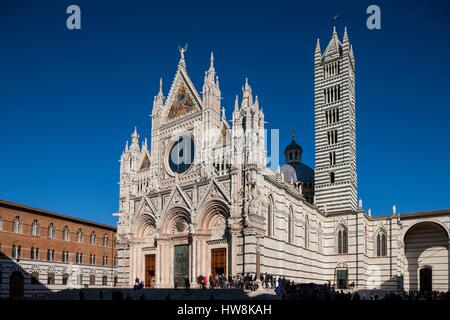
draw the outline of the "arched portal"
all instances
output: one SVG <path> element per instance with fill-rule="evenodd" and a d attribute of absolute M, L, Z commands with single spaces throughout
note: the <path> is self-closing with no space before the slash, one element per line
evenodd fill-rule
<path fill-rule="evenodd" d="M 201 275 L 216 279 L 221 276 L 226 277 L 233 273 L 232 259 L 232 251 L 229 231 L 228 228 L 228 221 L 230 214 L 227 204 L 219 200 L 213 200 L 208 202 L 200 208 L 199 213 L 196 219 L 196 230 L 193 240 L 193 245 L 194 255 L 198 258 L 194 267 L 196 277 Z M 199 257 L 206 257 L 203 260 Z"/>
<path fill-rule="evenodd" d="M 449 252 L 448 248 L 449 244 L 449 239 L 448 232 L 445 227 L 434 221 L 424 221 L 413 225 L 407 231 L 404 237 L 406 264 L 405 277 L 405 290 L 422 290 L 429 291 L 433 290 L 446 291 L 449 289 Z"/>
<path fill-rule="evenodd" d="M 21 272 L 17 271 L 14 271 L 10 276 L 9 291 L 11 299 L 12 298 L 19 298 L 23 297 L 24 293 L 24 278 Z"/>
<path fill-rule="evenodd" d="M 157 239 L 157 254 L 159 257 L 159 261 L 155 261 L 157 270 L 159 266 L 159 276 L 157 276 L 158 282 L 162 287 L 185 287 L 186 277 L 192 283 L 192 264 L 193 260 L 192 256 L 191 239 L 191 214 L 187 208 L 183 207 L 173 207 L 165 215 L 161 223 L 159 235 Z"/>

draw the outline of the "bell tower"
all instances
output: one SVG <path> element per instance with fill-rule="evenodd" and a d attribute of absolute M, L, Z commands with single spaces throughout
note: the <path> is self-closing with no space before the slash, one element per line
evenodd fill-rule
<path fill-rule="evenodd" d="M 318 38 L 314 58 L 315 80 L 315 90 L 314 94 L 315 104 L 315 204 L 322 210 L 328 213 L 338 212 L 348 210 L 356 210 L 357 206 L 356 142 L 355 109 L 355 60 L 346 27 L 341 43 L 334 27 L 332 36 L 325 50 L 322 54 Z"/>

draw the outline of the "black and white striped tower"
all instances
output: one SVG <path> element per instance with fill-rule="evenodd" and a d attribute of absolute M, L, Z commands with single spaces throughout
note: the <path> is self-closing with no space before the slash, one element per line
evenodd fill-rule
<path fill-rule="evenodd" d="M 341 43 L 334 26 L 331 40 L 322 55 L 318 38 L 315 53 L 315 147 L 315 203 L 321 210 L 331 213 L 357 209 L 356 142 L 355 107 L 355 62 L 346 27 Z"/>

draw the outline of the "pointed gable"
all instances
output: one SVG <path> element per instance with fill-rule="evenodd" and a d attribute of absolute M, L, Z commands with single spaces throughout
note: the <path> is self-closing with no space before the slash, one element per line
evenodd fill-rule
<path fill-rule="evenodd" d="M 173 121 L 194 112 L 201 110 L 201 100 L 187 73 L 183 67 L 179 66 L 167 100 L 164 109 L 165 114 L 164 117 L 166 123 Z"/>
<path fill-rule="evenodd" d="M 149 169 L 150 167 L 150 157 L 147 150 L 145 149 L 144 148 L 143 157 L 139 167 L 139 171 L 144 171 Z"/>

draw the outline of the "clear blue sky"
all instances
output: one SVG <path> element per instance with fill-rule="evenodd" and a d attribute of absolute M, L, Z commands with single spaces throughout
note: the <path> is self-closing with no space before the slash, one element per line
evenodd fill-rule
<path fill-rule="evenodd" d="M 163 77 L 166 95 L 173 78 L 179 57 L 178 45 L 189 44 L 186 56 L 189 74 L 200 91 L 203 75 L 209 64 L 209 52 L 214 51 L 225 107 L 230 118 L 234 100 L 247 76 L 264 109 L 268 128 L 280 128 L 282 145 L 289 143 L 291 130 L 296 129 L 298 140 L 304 150 L 304 162 L 314 166 L 313 55 L 316 39 L 320 38 L 323 50 L 331 35 L 333 17 L 338 14 L 337 27 L 340 36 L 347 25 L 357 61 L 357 157 L 359 196 L 375 215 L 390 213 L 392 204 L 396 204 L 399 212 L 450 208 L 450 58 L 449 1 L 247 1 L 103 1 L 4 1 L 0 3 L 0 198 L 110 224 L 117 222 L 111 214 L 118 210 L 119 157 L 136 124 L 141 137 L 150 138 L 150 114 L 153 97 L 157 93 L 159 77 Z M 66 27 L 66 7 L 78 3 L 82 12 L 82 30 L 69 32 Z M 366 28 L 366 6 L 376 3 L 381 7 L 382 30 L 371 31 Z"/>

